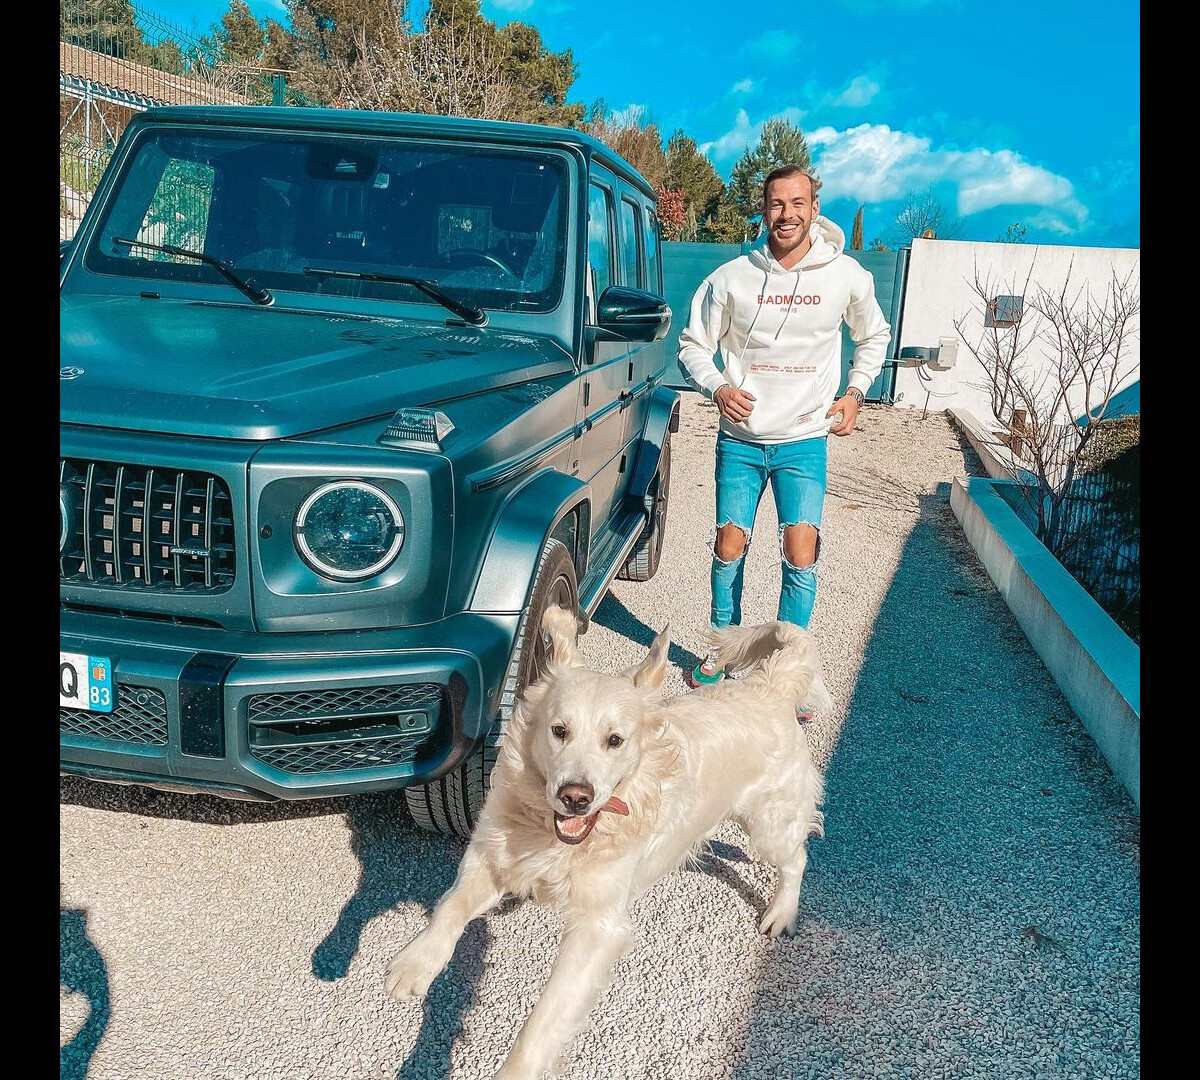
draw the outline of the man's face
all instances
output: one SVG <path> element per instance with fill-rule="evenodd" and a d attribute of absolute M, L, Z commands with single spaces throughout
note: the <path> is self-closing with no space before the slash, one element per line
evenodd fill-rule
<path fill-rule="evenodd" d="M 809 180 L 803 176 L 791 176 L 773 181 L 767 188 L 764 211 L 764 219 L 768 229 L 772 251 L 778 260 L 796 250 L 805 241 L 814 218 L 819 211 L 819 200 L 813 198 Z"/>

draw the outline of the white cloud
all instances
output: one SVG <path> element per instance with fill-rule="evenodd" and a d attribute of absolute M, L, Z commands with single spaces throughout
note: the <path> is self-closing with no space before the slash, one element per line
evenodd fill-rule
<path fill-rule="evenodd" d="M 734 84 L 731 90 L 735 93 L 748 93 L 753 90 L 754 84 L 752 79 L 746 78 Z"/>
<path fill-rule="evenodd" d="M 699 145 L 698 150 L 714 161 L 721 161 L 740 155 L 746 146 L 756 141 L 765 123 L 771 119 L 784 119 L 797 126 L 804 115 L 804 111 L 793 107 L 751 123 L 747 111 L 743 109 L 739 109 L 732 129 L 716 139 Z"/>
<path fill-rule="evenodd" d="M 846 107 L 863 107 L 870 103 L 881 91 L 881 85 L 871 77 L 867 75 L 860 75 L 853 79 L 841 92 L 831 99 L 831 105 Z"/>
<path fill-rule="evenodd" d="M 865 124 L 842 131 L 825 126 L 806 136 L 828 197 L 846 197 L 865 202 L 883 202 L 903 197 L 908 192 L 947 182 L 957 185 L 957 214 L 968 215 L 1006 205 L 1042 207 L 1047 216 L 1043 227 L 1075 232 L 1087 222 L 1088 210 L 1076 197 L 1070 180 L 1029 163 L 1013 150 L 993 151 L 981 148 L 962 150 L 933 146 L 928 138 L 878 125 Z"/>
<path fill-rule="evenodd" d="M 609 113 L 608 122 L 613 128 L 632 127 L 641 127 L 647 124 L 648 109 L 646 105 L 639 103 L 631 103 L 623 108 Z"/>

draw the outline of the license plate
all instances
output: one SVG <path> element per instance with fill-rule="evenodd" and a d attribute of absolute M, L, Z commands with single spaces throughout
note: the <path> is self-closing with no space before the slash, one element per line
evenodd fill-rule
<path fill-rule="evenodd" d="M 102 712 L 112 712 L 115 694 L 110 658 L 60 652 L 60 706 Z"/>

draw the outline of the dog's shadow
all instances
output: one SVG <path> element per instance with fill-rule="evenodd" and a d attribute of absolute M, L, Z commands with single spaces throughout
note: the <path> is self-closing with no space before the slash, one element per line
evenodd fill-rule
<path fill-rule="evenodd" d="M 429 913 L 454 880 L 467 841 L 439 836 L 420 830 L 401 810 L 403 797 L 399 792 L 355 797 L 347 814 L 354 852 L 361 866 L 358 886 L 342 910 L 335 925 L 313 951 L 312 972 L 318 978 L 330 982 L 345 977 L 357 953 L 362 933 L 372 920 L 406 902 L 420 902 Z M 421 1027 L 413 1050 L 396 1076 L 396 1080 L 421 1080 L 426 1077 L 448 1075 L 451 1049 L 466 1014 L 474 1003 L 490 938 L 483 919 L 470 922 L 446 970 L 433 982 L 423 1004 Z M 392 952 L 379 965 L 379 985 Z M 407 942 L 399 939 L 394 944 L 396 951 Z M 495 911 L 502 914 L 510 905 L 501 905 Z"/>
<path fill-rule="evenodd" d="M 60 801 L 100 809 L 228 826 L 344 813 L 360 868 L 358 883 L 329 932 L 313 949 L 310 968 L 317 979 L 333 982 L 346 976 L 358 952 L 363 931 L 376 918 L 406 903 L 420 903 L 428 913 L 453 882 L 466 842 L 422 831 L 408 816 L 400 791 L 322 800 L 264 803 L 238 802 L 205 795 L 185 796 L 138 787 L 119 787 L 71 777 L 60 778 Z M 421 1027 L 412 1051 L 395 1080 L 448 1075 L 451 1047 L 477 991 L 490 938 L 482 919 L 470 923 L 446 971 L 433 982 L 424 1004 Z M 87 994 L 91 1008 L 87 1023 L 70 1044 L 60 1049 L 60 1074 L 81 1079 L 107 1025 L 109 1015 L 108 982 L 102 958 L 88 940 L 82 912 L 63 910 L 60 915 L 60 982 L 67 991 Z M 387 961 L 406 941 L 389 942 L 387 955 L 372 961 L 381 997 Z M 493 911 L 501 914 L 513 905 L 503 904 Z M 390 1008 L 411 1008 L 387 1000 Z"/>
<path fill-rule="evenodd" d="M 687 872 L 703 873 L 727 885 L 760 917 L 766 911 L 767 901 L 740 876 L 731 863 L 752 863 L 751 857 L 735 845 L 716 840 L 710 840 L 695 859 L 684 865 L 683 870 Z"/>
<path fill-rule="evenodd" d="M 632 614 L 610 591 L 600 603 L 592 617 L 592 621 L 647 649 L 653 642 L 659 631 L 652 628 Z M 689 673 L 700 661 L 700 657 L 672 641 L 668 651 L 668 662 Z"/>

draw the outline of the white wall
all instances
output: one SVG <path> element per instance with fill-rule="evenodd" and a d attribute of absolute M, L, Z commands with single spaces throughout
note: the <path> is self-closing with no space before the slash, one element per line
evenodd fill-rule
<path fill-rule="evenodd" d="M 974 344 L 983 331 L 981 300 L 973 288 L 977 273 L 981 282 L 991 276 L 994 294 L 1024 294 L 1026 277 L 1033 266 L 1029 289 L 1036 283 L 1052 291 L 1061 287 L 1070 269 L 1071 295 L 1088 283 L 1094 295 L 1106 292 L 1114 268 L 1121 279 L 1132 270 L 1140 294 L 1140 249 L 1069 247 L 914 239 L 906 284 L 900 349 L 912 346 L 938 347 L 941 336 L 958 340 L 956 366 L 944 372 L 922 367 L 921 373 L 930 379 L 923 382 L 915 368 L 898 367 L 895 387 L 896 403 L 899 407 L 924 408 L 937 412 L 952 407 L 969 411 L 989 425 L 993 415 L 984 373 L 953 325 L 965 317 L 964 329 Z M 1140 335 L 1131 336 L 1122 387 L 1140 379 Z M 1046 347 L 1036 342 L 1025 355 L 1032 362 L 1045 363 Z"/>

